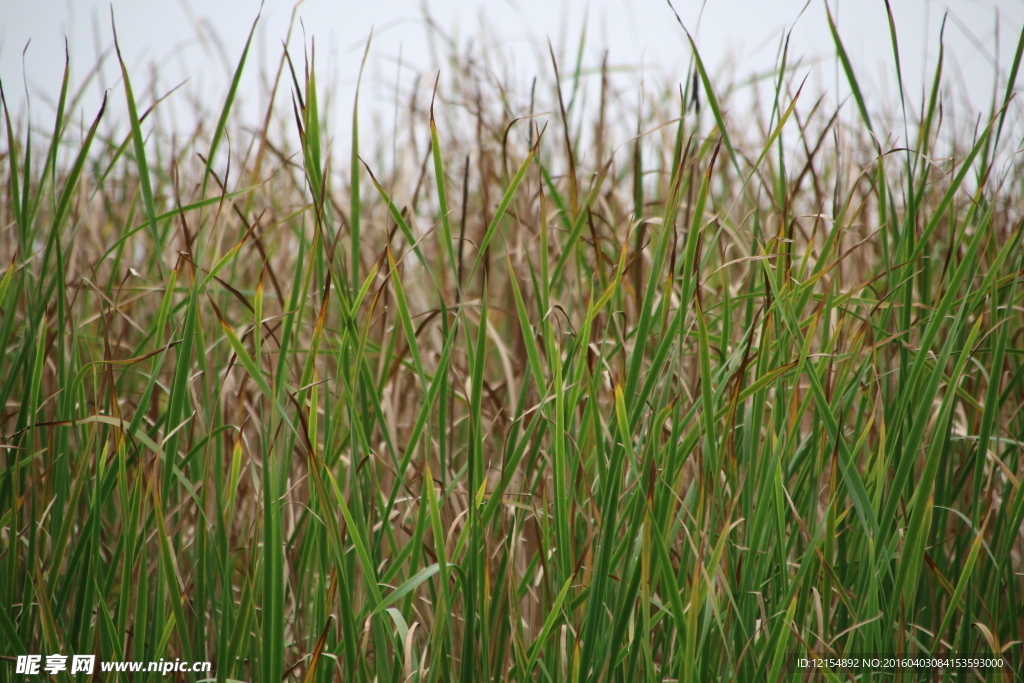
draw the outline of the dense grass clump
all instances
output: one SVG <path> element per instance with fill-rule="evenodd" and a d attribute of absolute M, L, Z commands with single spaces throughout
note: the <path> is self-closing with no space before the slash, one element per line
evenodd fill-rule
<path fill-rule="evenodd" d="M 432 94 L 433 73 L 416 82 L 390 136 L 361 137 L 354 107 L 351 144 L 330 139 L 313 57 L 282 56 L 260 127 L 245 127 L 235 102 L 247 54 L 222 104 L 198 110 L 193 133 L 167 128 L 158 94 L 135 89 L 122 63 L 123 125 L 84 121 L 66 77 L 52 132 L 35 131 L 4 105 L 0 250 L 0 655 L 95 653 L 100 661 L 210 660 L 216 681 L 775 681 L 793 670 L 793 657 L 850 653 L 1003 655 L 1008 665 L 997 671 L 896 671 L 887 680 L 1007 680 L 1022 662 L 1024 469 L 1024 281 L 1022 140 L 1013 93 L 1021 50 L 989 113 L 959 119 L 944 88 L 941 56 L 928 92 L 882 117 L 860 87 L 832 24 L 839 63 L 853 96 L 841 106 L 811 97 L 785 48 L 765 78 L 752 82 L 757 108 L 728 112 L 734 92 L 710 79 L 696 52 L 686 87 L 638 89 L 580 60 L 555 60 L 532 89 L 497 83 L 485 60 L 454 52 Z M 870 673 L 836 669 L 828 680 L 873 680 Z M 22 680 L 5 663 L 0 681 Z"/>

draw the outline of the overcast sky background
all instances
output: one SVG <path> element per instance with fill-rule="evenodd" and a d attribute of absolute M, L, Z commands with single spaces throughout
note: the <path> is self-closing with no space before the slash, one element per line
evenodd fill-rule
<path fill-rule="evenodd" d="M 216 111 L 260 3 L 246 0 L 0 0 L 0 76 L 13 114 L 23 113 L 26 87 L 32 98 L 32 116 L 37 121 L 51 121 L 63 67 L 63 39 L 68 36 L 72 62 L 72 84 L 79 83 L 96 61 L 96 56 L 113 45 L 109 11 L 112 3 L 121 46 L 141 107 L 150 101 L 145 91 L 153 64 L 159 65 L 159 91 L 188 79 L 188 88 L 173 97 L 187 104 L 186 92 L 198 93 Z M 599 66 L 603 49 L 608 47 L 610 64 L 644 66 L 644 79 L 682 78 L 690 58 L 685 36 L 664 0 L 431 0 L 425 5 L 438 26 L 464 46 L 470 38 L 486 35 L 488 47 L 500 51 L 502 64 L 524 85 L 548 63 L 537 65 L 538 48 L 549 37 L 562 54 L 574 54 L 582 26 L 588 26 L 585 65 Z M 299 8 L 307 39 L 316 37 L 318 77 L 329 78 L 337 88 L 339 121 L 332 121 L 335 136 L 346 128 L 362 50 L 372 26 L 375 31 L 362 103 L 369 108 L 388 112 L 398 72 L 407 90 L 415 73 L 435 70 L 421 0 L 307 0 Z M 939 28 L 946 10 L 947 86 L 963 89 L 975 106 L 987 112 L 997 60 L 1004 84 L 1024 20 L 1024 0 L 892 0 L 910 105 L 918 102 L 938 53 Z M 781 34 L 795 22 L 789 59 L 803 58 L 808 72 L 817 59 L 819 66 L 809 82 L 841 98 L 849 89 L 838 73 L 823 0 L 813 0 L 800 17 L 805 0 L 708 0 L 702 14 L 700 2 L 675 0 L 675 5 L 712 73 L 731 63 L 738 78 L 773 67 Z M 895 77 L 884 0 L 828 0 L 871 107 L 877 109 L 895 95 Z M 242 90 L 242 97 L 255 102 L 260 68 L 274 72 L 294 2 L 290 0 L 266 0 Z M 103 76 L 90 86 L 80 108 L 86 121 L 94 115 L 104 88 L 117 88 L 111 95 L 116 120 L 125 121 L 116 61 L 108 57 Z M 301 55 L 303 36 L 300 28 L 290 43 L 294 55 Z"/>

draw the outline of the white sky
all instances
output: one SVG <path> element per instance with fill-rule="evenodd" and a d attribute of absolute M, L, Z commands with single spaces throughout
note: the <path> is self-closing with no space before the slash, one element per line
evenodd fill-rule
<path fill-rule="evenodd" d="M 188 78 L 188 86 L 174 96 L 187 102 L 188 92 L 199 93 L 212 111 L 217 109 L 260 3 L 243 0 L 0 0 L 0 76 L 14 115 L 24 111 L 25 85 L 32 96 L 32 118 L 50 122 L 63 67 L 63 39 L 66 34 L 71 48 L 73 84 L 80 82 L 101 52 L 111 46 L 110 7 L 112 3 L 122 50 L 142 107 L 150 101 L 145 92 L 153 64 L 159 65 L 158 90 L 163 91 Z M 588 27 L 585 66 L 599 66 L 603 47 L 609 48 L 611 65 L 644 65 L 645 77 L 679 78 L 690 61 L 684 36 L 665 0 L 429 0 L 429 13 L 461 45 L 482 35 L 505 56 L 501 61 L 523 86 L 549 63 L 537 64 L 538 48 L 549 36 L 561 55 L 574 55 L 584 21 Z M 336 85 L 339 108 L 335 136 L 345 128 L 362 50 L 371 27 L 376 27 L 362 104 L 388 113 L 402 54 L 402 83 L 407 90 L 416 71 L 431 72 L 437 67 L 432 58 L 420 0 L 307 0 L 298 10 L 307 36 L 316 38 L 318 76 Z M 892 0 L 910 104 L 919 101 L 937 55 L 939 26 L 948 8 L 946 85 L 964 88 L 974 105 L 987 112 L 996 58 L 1002 75 L 1001 93 L 1024 20 L 1024 0 Z M 701 4 L 693 0 L 673 0 L 712 73 L 731 62 L 738 77 L 772 68 L 782 32 L 796 20 L 805 3 L 801 0 L 708 0 L 701 16 Z M 895 94 L 895 77 L 884 0 L 828 0 L 871 108 L 879 108 Z M 841 97 L 848 92 L 844 77 L 836 78 L 836 65 L 823 0 L 813 0 L 794 27 L 789 59 L 804 58 L 807 72 L 816 58 L 823 61 L 811 83 Z M 261 67 L 274 71 L 293 5 L 292 0 L 266 0 L 241 95 L 251 99 Z M 90 86 L 80 108 L 86 121 L 93 117 L 103 89 L 119 86 L 115 60 L 107 59 L 104 76 Z M 123 96 L 119 88 L 110 94 L 116 120 L 124 120 Z M 291 44 L 293 56 L 302 55 L 302 34 L 299 29 Z M 287 105 L 287 90 L 278 99 Z"/>

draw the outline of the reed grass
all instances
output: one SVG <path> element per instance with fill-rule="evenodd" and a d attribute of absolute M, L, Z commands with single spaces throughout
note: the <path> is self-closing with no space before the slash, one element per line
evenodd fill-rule
<path fill-rule="evenodd" d="M 729 111 L 739 86 L 717 84 L 693 45 L 692 78 L 643 97 L 602 68 L 555 58 L 530 91 L 497 82 L 486 61 L 454 50 L 431 93 L 432 73 L 416 82 L 390 139 L 367 139 L 354 105 L 348 158 L 325 125 L 329 89 L 317 81 L 316 57 L 282 54 L 261 127 L 247 127 L 236 103 L 249 42 L 226 95 L 190 134 L 159 121 L 160 95 L 139 90 L 121 62 L 125 127 L 104 126 L 105 108 L 81 124 L 66 70 L 52 134 L 33 129 L 4 105 L 0 247 L 0 655 L 93 653 L 101 660 L 209 659 L 215 681 L 775 681 L 793 673 L 792 657 L 849 653 L 1002 655 L 1003 672 L 897 672 L 893 680 L 1019 680 L 1024 639 L 1021 524 L 1024 517 L 1024 353 L 1021 129 L 1013 96 L 1024 40 L 991 108 L 965 125 L 944 85 L 942 52 L 922 101 L 903 93 L 896 26 L 889 24 L 901 98 L 894 117 L 861 88 L 830 16 L 837 58 L 854 98 L 841 106 L 811 95 L 786 45 L 753 90 L 757 108 Z M 825 680 L 870 680 L 862 673 L 829 669 Z M 5 664 L 0 682 L 21 680 Z M 157 673 L 113 677 L 150 682 Z"/>

